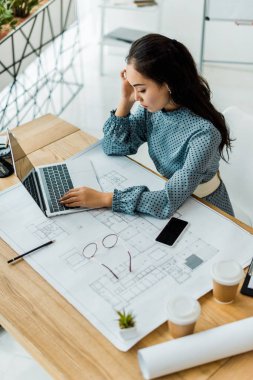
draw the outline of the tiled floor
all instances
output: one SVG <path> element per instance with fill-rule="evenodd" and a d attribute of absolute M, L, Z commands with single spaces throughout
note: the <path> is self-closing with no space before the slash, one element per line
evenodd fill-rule
<path fill-rule="evenodd" d="M 44 53 L 40 59 L 33 63 L 19 79 L 16 89 L 6 103 L 6 94 L 10 93 L 11 86 L 0 94 L 0 98 L 2 109 L 6 108 L 5 115 L 1 114 L 1 128 L 14 127 L 17 123 L 21 124 L 43 114 L 50 112 L 58 115 L 82 129 L 98 137 L 102 137 L 102 126 L 111 109 L 116 107 L 120 89 L 120 83 L 118 73 L 124 63 L 124 50 L 118 50 L 116 54 L 107 54 L 105 67 L 106 75 L 102 77 L 99 74 L 99 50 L 97 42 L 87 41 L 83 37 L 86 31 L 81 27 L 79 35 L 77 29 L 73 28 L 57 41 Z M 253 82 L 253 67 L 240 67 L 222 66 L 205 66 L 204 75 L 209 82 L 213 95 L 213 102 L 221 110 L 231 105 L 237 105 L 249 113 L 253 113 L 253 98 L 252 94 Z M 4 330 L 0 330 L 0 380 L 45 380 L 50 378 L 20 345 Z M 137 154 L 137 159 L 154 169 L 153 165 L 144 146 Z M 56 55 L 58 64 L 51 67 L 47 62 L 56 62 Z M 58 47 L 61 42 L 64 48 L 60 51 Z M 37 70 L 40 64 L 43 70 Z M 38 72 L 44 73 L 38 77 Z M 17 100 L 14 94 L 19 94 Z M 19 113 L 15 112 L 19 108 Z"/>
<path fill-rule="evenodd" d="M 1 329 L 0 332 L 0 379 L 3 380 L 50 380 L 51 378 L 34 360 L 8 333 Z"/>

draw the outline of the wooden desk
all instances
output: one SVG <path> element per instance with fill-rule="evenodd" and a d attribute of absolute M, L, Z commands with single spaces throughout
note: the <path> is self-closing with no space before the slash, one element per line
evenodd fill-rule
<path fill-rule="evenodd" d="M 137 360 L 137 350 L 146 346 L 166 341 L 170 338 L 166 323 L 147 336 L 128 352 L 124 353 L 119 351 L 107 340 L 73 307 L 36 272 L 24 261 L 14 266 L 8 266 L 5 262 L 15 254 L 8 245 L 0 240 L 0 324 L 23 345 L 44 368 L 52 375 L 53 379 L 81 380 L 85 379 L 100 380 L 133 380 L 142 379 Z M 29 155 L 30 160 L 35 164 L 49 163 L 59 161 L 68 157 L 95 142 L 95 138 L 84 133 L 67 123 L 51 115 L 46 115 L 15 130 L 17 136 L 24 141 L 24 149 Z M 249 352 L 235 357 L 222 360 L 167 376 L 163 378 L 172 380 L 221 379 L 252 379 L 253 353 Z M 214 302 L 211 292 L 201 298 L 202 313 L 196 327 L 196 331 L 201 331 L 253 315 L 253 299 L 239 294 L 235 303 L 228 305 L 220 305 Z M 12 177 L 0 180 L 0 189 L 3 189 L 18 181 L 13 175 Z M 253 234 L 253 229 L 248 228 Z"/>

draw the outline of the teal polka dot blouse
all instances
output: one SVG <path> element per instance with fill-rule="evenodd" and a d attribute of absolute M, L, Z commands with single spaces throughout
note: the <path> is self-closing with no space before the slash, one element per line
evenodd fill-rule
<path fill-rule="evenodd" d="M 194 191 L 199 184 L 209 181 L 218 170 L 220 157 L 218 150 L 221 139 L 220 132 L 214 127 L 212 123 L 194 114 L 188 108 L 180 108 L 174 111 L 167 112 L 162 110 L 157 112 L 151 113 L 139 106 L 135 112 L 124 117 L 117 117 L 113 111 L 104 126 L 103 150 L 106 154 L 119 156 L 135 154 L 142 143 L 147 142 L 150 155 L 159 173 L 169 179 L 164 188 L 159 191 L 151 191 L 145 186 L 135 186 L 120 190 L 114 189 L 112 210 L 114 211 L 132 214 L 139 212 L 151 215 L 160 218 L 169 218 L 178 208 Z M 219 188 L 204 199 L 232 215 L 233 211 L 225 186 L 222 181 Z"/>

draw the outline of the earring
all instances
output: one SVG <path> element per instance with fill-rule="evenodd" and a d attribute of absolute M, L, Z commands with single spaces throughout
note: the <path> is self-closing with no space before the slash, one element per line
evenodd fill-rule
<path fill-rule="evenodd" d="M 171 95 L 171 91 L 167 84 L 166 85 L 167 89 L 170 95 Z"/>

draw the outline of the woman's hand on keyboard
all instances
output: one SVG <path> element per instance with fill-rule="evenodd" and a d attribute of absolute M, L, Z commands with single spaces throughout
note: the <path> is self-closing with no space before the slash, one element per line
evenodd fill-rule
<path fill-rule="evenodd" d="M 113 193 L 100 192 L 91 188 L 85 187 L 81 187 L 79 188 L 75 188 L 68 191 L 64 196 L 59 199 L 60 203 L 68 207 L 78 207 L 93 208 L 112 207 L 112 201 Z"/>

